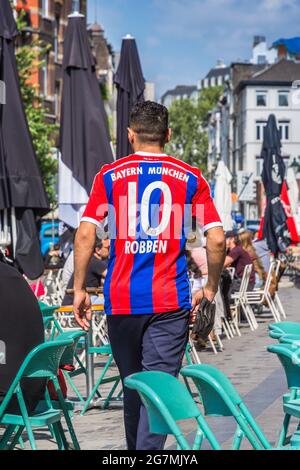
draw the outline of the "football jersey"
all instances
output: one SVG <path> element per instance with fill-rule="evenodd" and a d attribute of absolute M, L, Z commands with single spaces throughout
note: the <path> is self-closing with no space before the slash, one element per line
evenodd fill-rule
<path fill-rule="evenodd" d="M 91 193 L 82 221 L 90 222 L 98 226 L 107 216 L 109 235 L 111 242 L 109 264 L 104 286 L 105 310 L 107 315 L 153 314 L 191 308 L 190 286 L 187 271 L 185 248 L 188 233 L 191 231 L 193 219 L 196 219 L 201 230 L 205 232 L 211 228 L 222 225 L 212 199 L 209 186 L 199 169 L 166 154 L 153 154 L 139 152 L 104 166 L 95 178 Z"/>

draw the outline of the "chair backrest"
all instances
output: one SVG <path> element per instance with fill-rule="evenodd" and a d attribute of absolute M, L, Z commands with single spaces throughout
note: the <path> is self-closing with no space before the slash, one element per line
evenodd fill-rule
<path fill-rule="evenodd" d="M 249 283 L 253 267 L 252 264 L 250 264 L 245 266 L 241 282 L 239 293 L 239 295 L 243 297 L 245 294 L 248 288 Z"/>
<path fill-rule="evenodd" d="M 269 291 L 273 275 L 276 274 L 276 268 L 277 264 L 276 261 L 272 261 L 270 264 L 270 265 L 267 277 L 264 288 L 264 295 L 267 295 Z"/>
<path fill-rule="evenodd" d="M 181 373 L 184 377 L 188 377 L 192 378 L 200 392 L 204 409 L 207 416 L 230 416 L 234 415 L 238 412 L 235 406 L 239 406 L 242 400 L 235 388 L 227 377 L 218 369 L 210 365 L 204 364 L 196 365 L 187 366 L 181 369 Z"/>
<path fill-rule="evenodd" d="M 55 339 L 55 341 L 61 341 L 70 340 L 73 342 L 68 346 L 66 347 L 64 351 L 60 361 L 60 365 L 66 365 L 73 364 L 74 358 L 74 354 L 75 354 L 78 343 L 81 338 L 87 335 L 86 331 L 81 330 L 77 330 L 79 331 L 69 331 L 59 334 Z"/>
<path fill-rule="evenodd" d="M 292 345 L 288 344 L 276 344 L 268 346 L 267 350 L 272 353 L 277 354 L 278 357 L 284 369 L 289 389 L 300 389 L 300 350 L 299 346 Z"/>
<path fill-rule="evenodd" d="M 298 334 L 299 335 L 289 334 L 291 335 L 286 334 L 281 336 L 280 335 L 279 341 L 280 343 L 285 344 L 289 344 L 293 345 L 298 348 L 300 348 L 300 335 Z"/>
<path fill-rule="evenodd" d="M 181 371 L 182 376 L 192 378 L 200 393 L 206 415 L 215 416 L 233 416 L 238 424 L 240 430 L 252 445 L 254 449 L 259 449 L 264 448 L 268 450 L 271 446 L 249 411 L 247 407 L 230 381 L 220 370 L 212 366 L 203 364 L 184 367 Z"/>
<path fill-rule="evenodd" d="M 60 341 L 51 341 L 42 344 L 33 349 L 27 356 L 19 370 L 17 376 L 22 377 L 46 377 L 51 378 L 57 374 L 62 356 L 66 348 L 73 344 L 73 340 L 62 340 Z"/>
<path fill-rule="evenodd" d="M 174 434 L 177 426 L 175 421 L 199 417 L 201 413 L 186 387 L 176 378 L 164 372 L 154 371 L 136 373 L 130 376 L 125 379 L 125 386 L 138 392 L 147 410 L 149 419 L 150 431 L 154 433 L 165 434 Z"/>
<path fill-rule="evenodd" d="M 55 311 L 58 307 L 56 306 L 51 306 L 44 303 L 43 302 L 39 302 L 39 307 L 43 316 L 49 316 L 53 315 Z"/>
<path fill-rule="evenodd" d="M 36 347 L 26 356 L 9 389 L 0 407 L 0 421 L 7 406 L 21 381 L 22 377 L 33 378 L 52 378 L 57 376 L 59 366 L 61 357 L 66 347 L 70 346 L 72 340 L 66 340 L 57 342 L 56 341 L 44 343 Z"/>

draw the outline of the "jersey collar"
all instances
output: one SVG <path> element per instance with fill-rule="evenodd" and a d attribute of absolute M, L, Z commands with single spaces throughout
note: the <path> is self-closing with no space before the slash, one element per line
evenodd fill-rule
<path fill-rule="evenodd" d="M 139 152 L 135 152 L 135 155 L 142 156 L 162 157 L 166 157 L 168 155 L 164 153 L 161 154 L 157 153 L 146 152 L 140 151 Z"/>

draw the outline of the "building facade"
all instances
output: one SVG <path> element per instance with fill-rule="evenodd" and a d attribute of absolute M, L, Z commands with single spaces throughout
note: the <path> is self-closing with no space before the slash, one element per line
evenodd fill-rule
<path fill-rule="evenodd" d="M 82 0 L 75 2 L 72 0 L 13 0 L 18 14 L 22 9 L 25 13 L 26 28 L 25 26 L 22 36 L 22 41 L 29 43 L 34 38 L 38 38 L 45 46 L 49 46 L 49 49 L 44 57 L 41 57 L 43 64 L 41 68 L 33 68 L 31 72 L 31 81 L 37 88 L 44 101 L 44 105 L 47 110 L 47 119 L 53 123 L 58 122 L 60 113 L 60 100 L 62 85 L 63 40 L 68 21 L 68 17 L 72 12 L 75 6 L 79 7 L 82 14 L 86 15 L 86 0 Z"/>
<path fill-rule="evenodd" d="M 253 191 L 247 191 L 247 200 L 239 203 L 238 208 L 247 219 L 258 219 L 261 215 L 263 208 L 263 188 L 261 182 L 261 175 L 263 164 L 261 153 L 264 131 L 269 115 L 275 114 L 277 121 L 282 143 L 282 153 L 287 168 L 291 166 L 296 169 L 300 167 L 300 92 L 299 88 L 300 62 L 296 60 L 290 60 L 287 49 L 285 56 L 279 46 L 268 50 L 264 37 L 256 37 L 254 40 L 252 60 L 247 62 L 238 62 L 230 64 L 229 79 L 225 84 L 223 95 L 218 105 L 210 114 L 208 130 L 209 143 L 208 167 L 212 179 L 219 160 L 223 160 L 230 170 L 233 176 L 232 189 L 238 195 L 240 188 L 238 188 L 241 175 L 247 175 L 253 182 Z"/>
<path fill-rule="evenodd" d="M 170 107 L 173 101 L 183 99 L 189 98 L 193 99 L 197 99 L 199 93 L 198 89 L 196 85 L 189 86 L 183 85 L 179 85 L 173 89 L 169 90 L 166 92 L 164 94 L 161 98 L 161 102 L 164 106 L 169 107 Z"/>

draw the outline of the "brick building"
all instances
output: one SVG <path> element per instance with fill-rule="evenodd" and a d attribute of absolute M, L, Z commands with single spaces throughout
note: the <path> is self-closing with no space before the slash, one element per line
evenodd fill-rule
<path fill-rule="evenodd" d="M 73 5 L 73 0 L 13 0 L 17 11 L 24 10 L 25 14 L 26 26 L 23 32 L 22 41 L 30 42 L 33 37 L 38 37 L 46 45 L 51 46 L 45 57 L 40 58 L 45 60 L 43 66 L 32 70 L 31 78 L 32 82 L 38 87 L 40 93 L 44 99 L 44 104 L 47 110 L 47 116 L 50 122 L 57 122 L 59 118 L 60 108 L 60 99 L 62 84 L 63 39 L 68 21 L 68 15 L 72 13 Z M 86 0 L 79 0 L 80 12 L 86 15 Z"/>

